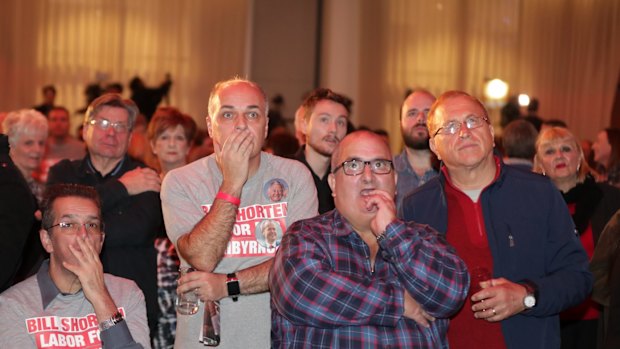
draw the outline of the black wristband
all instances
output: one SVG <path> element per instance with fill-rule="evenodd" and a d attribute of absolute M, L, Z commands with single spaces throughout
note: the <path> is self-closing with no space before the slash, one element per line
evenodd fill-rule
<path fill-rule="evenodd" d="M 227 274 L 227 278 L 226 283 L 227 284 L 228 296 L 232 297 L 232 300 L 236 302 L 238 299 L 238 295 L 240 295 L 241 294 L 240 289 L 238 278 L 237 278 L 235 273 L 229 273 L 231 274 Z"/>

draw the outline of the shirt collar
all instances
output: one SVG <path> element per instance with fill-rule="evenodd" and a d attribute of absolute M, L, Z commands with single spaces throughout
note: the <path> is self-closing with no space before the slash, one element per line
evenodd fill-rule
<path fill-rule="evenodd" d="M 353 227 L 346 218 L 339 213 L 337 209 L 332 210 L 333 218 L 333 222 L 332 231 L 335 236 L 346 236 L 351 234 L 355 231 Z"/>
<path fill-rule="evenodd" d="M 109 174 L 104 177 L 109 177 L 117 175 L 120 171 L 126 159 L 127 159 L 127 155 L 125 155 L 121 160 Z M 91 158 L 89 153 L 86 157 L 86 163 L 89 169 L 95 173 L 102 174 L 93 166 Z"/>
<path fill-rule="evenodd" d="M 493 180 L 484 188 L 482 188 L 483 191 L 497 181 L 501 173 L 502 163 L 501 158 L 496 155 L 494 155 L 494 159 L 496 166 L 496 172 Z M 461 190 L 452 184 L 449 172 L 446 166 L 442 166 L 441 168 L 441 172 L 443 173 L 446 183 L 457 190 L 461 191 L 463 190 Z"/>
<path fill-rule="evenodd" d="M 43 262 L 36 275 L 41 295 L 42 305 L 44 309 L 61 293 L 51 278 L 49 274 L 49 258 Z"/>

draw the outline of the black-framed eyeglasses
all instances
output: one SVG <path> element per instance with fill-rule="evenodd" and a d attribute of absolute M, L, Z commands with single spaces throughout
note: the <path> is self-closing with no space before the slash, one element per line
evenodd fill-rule
<path fill-rule="evenodd" d="M 44 229 L 49 231 L 50 229 L 58 227 L 58 228 L 63 234 L 72 235 L 76 234 L 80 231 L 83 226 L 88 234 L 93 235 L 101 234 L 104 228 L 104 224 L 96 222 L 81 223 L 75 222 L 60 222 L 60 223 L 50 226 Z"/>
<path fill-rule="evenodd" d="M 106 119 L 92 119 L 87 122 L 90 126 L 91 125 L 95 126 L 104 131 L 108 130 L 111 126 L 117 133 L 124 133 L 128 132 L 130 128 L 128 124 L 117 122 L 112 122 Z"/>
<path fill-rule="evenodd" d="M 340 165 L 335 168 L 331 173 L 335 173 L 342 168 L 344 174 L 350 176 L 354 176 L 359 175 L 363 173 L 366 166 L 370 166 L 371 171 L 375 174 L 390 174 L 393 168 L 393 163 L 391 160 L 383 159 L 376 159 L 367 161 L 359 159 L 353 159 L 345 161 Z"/>
<path fill-rule="evenodd" d="M 434 138 L 437 134 L 446 135 L 453 135 L 459 132 L 463 123 L 467 129 L 470 130 L 481 127 L 483 125 L 488 123 L 488 117 L 486 116 L 481 117 L 474 115 L 470 115 L 461 122 L 456 120 L 450 121 L 439 128 L 433 135 Z"/>

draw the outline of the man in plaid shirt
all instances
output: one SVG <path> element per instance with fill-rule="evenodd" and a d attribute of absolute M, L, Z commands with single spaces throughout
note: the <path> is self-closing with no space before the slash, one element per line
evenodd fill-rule
<path fill-rule="evenodd" d="M 469 278 L 466 266 L 444 239 L 429 227 L 397 220 L 394 199 L 396 178 L 388 145 L 378 136 L 368 131 L 359 131 L 346 136 L 332 156 L 332 171 L 328 180 L 334 196 L 336 209 L 319 216 L 294 223 L 285 235 L 275 259 L 269 278 L 272 308 L 272 347 L 277 348 L 366 348 L 370 347 L 413 348 L 447 348 L 448 317 L 461 307 L 468 291 Z"/>

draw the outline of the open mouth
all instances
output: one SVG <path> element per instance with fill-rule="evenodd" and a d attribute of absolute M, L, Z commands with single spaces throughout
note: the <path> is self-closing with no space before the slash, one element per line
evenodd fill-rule
<path fill-rule="evenodd" d="M 360 194 L 362 197 L 366 197 L 372 195 L 372 191 L 373 193 L 374 189 L 364 189 L 362 190 L 361 190 Z"/>

